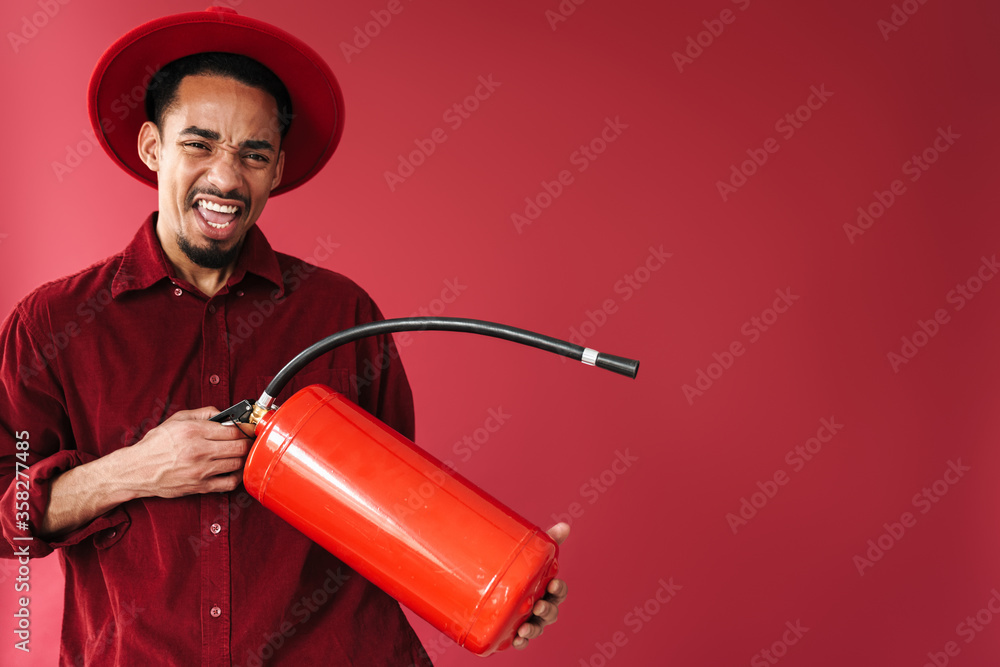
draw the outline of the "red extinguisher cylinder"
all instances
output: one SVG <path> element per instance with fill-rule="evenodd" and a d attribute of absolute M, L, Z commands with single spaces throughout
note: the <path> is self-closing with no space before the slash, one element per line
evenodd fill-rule
<path fill-rule="evenodd" d="M 557 544 L 545 533 L 340 394 L 319 384 L 298 391 L 276 410 L 267 412 L 256 426 L 257 438 L 245 463 L 244 484 L 250 495 L 462 646 L 481 656 L 509 647 L 519 626 L 531 615 L 531 609 L 557 571 Z"/>

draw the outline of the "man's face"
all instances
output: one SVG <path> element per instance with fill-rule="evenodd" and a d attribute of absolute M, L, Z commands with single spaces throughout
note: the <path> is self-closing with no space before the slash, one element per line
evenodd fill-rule
<path fill-rule="evenodd" d="M 161 129 L 147 121 L 139 133 L 139 151 L 147 165 L 158 174 L 158 213 L 157 233 L 169 255 L 176 247 L 196 266 L 215 269 L 227 267 L 235 260 L 245 235 L 261 214 L 270 192 L 280 182 L 284 158 L 281 152 L 276 102 L 268 93 L 228 78 L 211 75 L 186 76 L 179 85 L 175 102 L 164 114 Z"/>

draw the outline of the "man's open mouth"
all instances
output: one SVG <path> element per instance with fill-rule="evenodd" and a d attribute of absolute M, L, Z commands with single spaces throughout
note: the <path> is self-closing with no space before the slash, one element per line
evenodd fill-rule
<path fill-rule="evenodd" d="M 203 198 L 199 198 L 194 204 L 197 213 L 205 221 L 207 225 L 215 229 L 222 230 L 231 225 L 234 221 L 238 219 L 242 209 L 240 205 L 236 204 L 223 204 Z"/>

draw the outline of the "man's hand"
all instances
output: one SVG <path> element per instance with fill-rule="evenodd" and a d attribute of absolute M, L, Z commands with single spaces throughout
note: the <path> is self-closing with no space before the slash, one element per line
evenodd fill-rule
<path fill-rule="evenodd" d="M 129 474 L 126 481 L 138 497 L 154 496 L 170 498 L 202 493 L 232 491 L 241 483 L 243 465 L 252 442 L 237 426 L 225 426 L 208 420 L 220 411 L 212 406 L 194 410 L 180 411 L 172 415 L 160 425 L 150 430 L 142 440 L 127 450 L 129 454 Z"/>
<path fill-rule="evenodd" d="M 518 630 L 512 645 L 519 650 L 526 648 L 530 640 L 541 635 L 545 626 L 555 622 L 558 616 L 558 606 L 566 599 L 568 591 L 567 585 L 563 580 L 553 579 L 548 585 L 546 595 L 535 603 L 533 614 Z M 558 544 L 562 544 L 568 537 L 571 527 L 565 523 L 558 523 L 547 531 L 548 535 Z"/>
<path fill-rule="evenodd" d="M 242 477 L 241 470 L 251 444 L 250 439 L 235 426 L 225 426 L 207 420 L 219 411 L 212 406 L 199 409 L 177 412 L 158 426 L 150 430 L 140 442 L 64 472 L 52 481 L 49 504 L 40 522 L 39 535 L 50 539 L 79 527 L 123 503 L 136 498 L 155 496 L 169 498 L 201 493 L 231 491 L 239 485 Z"/>

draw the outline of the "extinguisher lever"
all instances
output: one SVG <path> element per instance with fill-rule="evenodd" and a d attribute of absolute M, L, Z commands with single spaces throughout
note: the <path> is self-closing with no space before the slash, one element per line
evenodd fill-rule
<path fill-rule="evenodd" d="M 248 400 L 244 400 L 210 418 L 210 421 L 221 423 L 229 422 L 240 423 L 249 423 L 249 418 L 252 412 L 253 404 Z"/>

